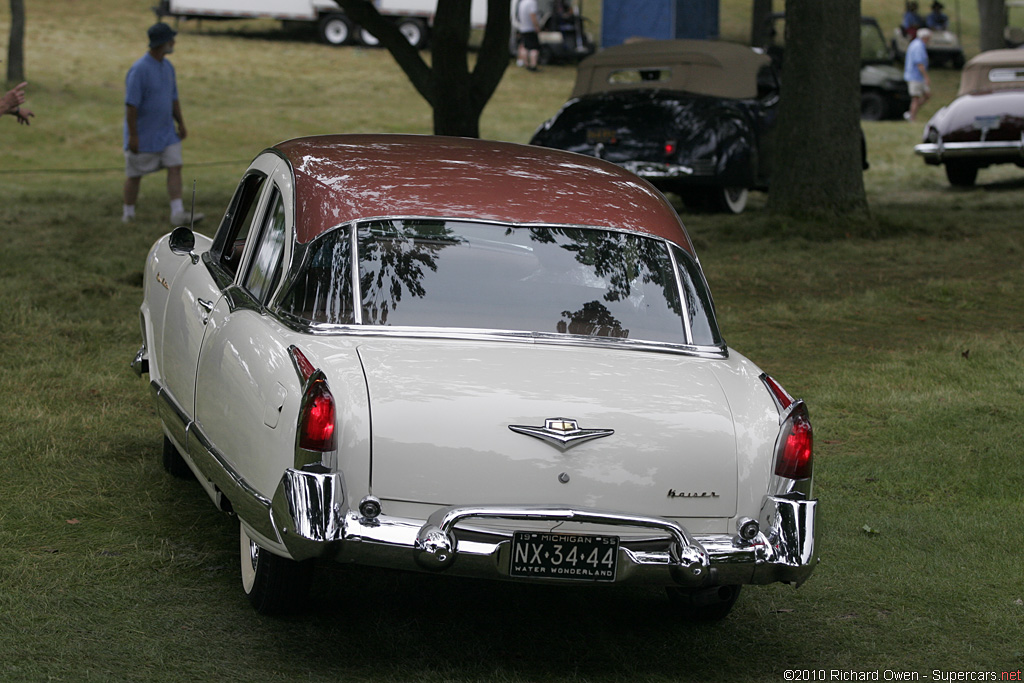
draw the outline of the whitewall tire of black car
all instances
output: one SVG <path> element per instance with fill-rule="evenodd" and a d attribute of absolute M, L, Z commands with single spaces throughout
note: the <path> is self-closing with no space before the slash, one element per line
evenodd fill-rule
<path fill-rule="evenodd" d="M 734 214 L 739 214 L 743 212 L 748 201 L 749 195 L 749 189 L 740 187 L 726 187 L 718 190 L 718 197 L 721 210 Z"/>
<path fill-rule="evenodd" d="M 240 524 L 240 565 L 242 586 L 252 605 L 260 614 L 276 615 L 289 613 L 302 606 L 307 596 L 312 578 L 313 562 L 299 562 L 276 555 L 261 547 L 249 537 L 243 524 Z"/>

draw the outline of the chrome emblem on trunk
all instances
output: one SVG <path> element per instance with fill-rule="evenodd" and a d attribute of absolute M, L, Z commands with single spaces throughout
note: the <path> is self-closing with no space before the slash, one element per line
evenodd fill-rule
<path fill-rule="evenodd" d="M 514 432 L 537 438 L 549 443 L 563 451 L 584 442 L 614 434 L 614 430 L 606 429 L 580 429 L 576 420 L 564 418 L 551 418 L 545 420 L 545 425 L 541 427 L 518 425 L 509 425 L 509 429 Z"/>

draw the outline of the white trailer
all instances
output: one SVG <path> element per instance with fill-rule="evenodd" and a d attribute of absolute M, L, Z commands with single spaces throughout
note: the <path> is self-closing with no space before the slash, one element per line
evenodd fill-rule
<path fill-rule="evenodd" d="M 180 19 L 242 19 L 267 17 L 283 21 L 316 22 L 320 40 L 332 45 L 342 45 L 357 42 L 368 45 L 375 45 L 379 42 L 373 35 L 357 26 L 332 0 L 161 0 L 154 10 L 159 17 L 174 17 Z M 373 0 L 373 4 L 381 14 L 392 19 L 411 44 L 418 48 L 426 47 L 436 7 L 436 0 Z M 471 19 L 473 28 L 482 28 L 486 22 L 486 0 L 472 0 Z"/>

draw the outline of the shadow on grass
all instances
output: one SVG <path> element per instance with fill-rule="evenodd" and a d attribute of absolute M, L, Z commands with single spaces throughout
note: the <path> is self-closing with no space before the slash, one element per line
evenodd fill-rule
<path fill-rule="evenodd" d="M 681 666 L 714 665 L 720 673 L 742 674 L 744 665 L 731 646 L 738 640 L 753 640 L 765 624 L 751 621 L 752 609 L 742 606 L 745 595 L 733 616 L 715 625 L 684 622 L 675 612 L 661 587 L 534 585 L 476 580 L 365 568 L 330 565 L 318 569 L 319 592 L 311 602 L 302 625 L 328 642 L 335 642 L 341 631 L 372 647 L 350 648 L 343 657 L 320 656 L 323 667 L 343 666 L 347 670 L 393 668 L 395 673 L 426 670 L 446 678 L 456 673 L 458 677 L 538 680 L 574 678 L 630 679 L 675 678 Z M 760 615 L 774 627 L 773 615 Z"/>

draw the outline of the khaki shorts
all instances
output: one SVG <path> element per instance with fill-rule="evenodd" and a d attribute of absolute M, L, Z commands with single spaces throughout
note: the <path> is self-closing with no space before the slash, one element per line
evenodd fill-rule
<path fill-rule="evenodd" d="M 930 90 L 924 81 L 908 81 L 908 89 L 911 97 L 921 97 L 927 95 L 930 91 Z"/>
<path fill-rule="evenodd" d="M 133 153 L 129 150 L 124 151 L 126 163 L 126 176 L 131 177 L 138 177 L 155 172 L 163 168 L 179 167 L 183 165 L 182 150 L 182 144 L 179 142 L 169 146 L 160 152 L 148 153 Z"/>

